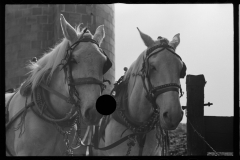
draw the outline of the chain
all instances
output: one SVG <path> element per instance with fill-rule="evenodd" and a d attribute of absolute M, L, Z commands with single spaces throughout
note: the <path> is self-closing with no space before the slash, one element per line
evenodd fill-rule
<path fill-rule="evenodd" d="M 193 128 L 194 132 L 196 132 L 201 139 L 202 137 L 202 139 L 214 152 L 217 156 L 220 156 L 220 154 L 215 151 L 208 143 L 205 139 L 193 126 L 188 117 L 188 121 L 192 128 Z"/>
<path fill-rule="evenodd" d="M 135 146 L 136 140 L 136 135 L 132 138 L 133 137 L 129 137 L 129 142 L 127 144 L 128 148 L 126 156 L 129 156 L 131 151 L 131 147 Z"/>
<path fill-rule="evenodd" d="M 70 156 L 73 156 L 73 149 L 75 149 L 81 146 L 79 144 L 79 136 L 78 134 L 79 130 L 76 131 L 77 133 L 78 138 L 77 143 L 77 147 L 73 148 L 73 147 L 69 145 L 69 140 L 68 136 L 72 133 L 71 132 L 73 129 L 76 123 L 78 128 L 78 123 L 77 125 L 78 120 L 78 116 L 76 116 L 76 117 L 73 124 L 72 125 L 68 131 L 64 131 L 59 125 L 56 124 L 58 123 L 54 123 L 57 129 L 60 133 L 61 134 L 64 136 L 64 141 L 67 149 L 66 150 L 66 154 Z"/>
<path fill-rule="evenodd" d="M 71 145 L 71 148 L 75 150 L 76 149 L 80 147 L 81 145 L 81 127 L 79 122 L 78 119 L 76 125 L 77 129 L 76 127 L 75 131 L 76 129 L 73 141 L 75 140 L 75 137 L 77 133 L 77 138 L 76 147 L 72 147 Z"/>
<path fill-rule="evenodd" d="M 70 133 L 71 132 L 66 132 L 65 137 L 64 135 L 64 140 L 67 148 L 66 153 L 67 155 L 72 156 L 73 156 L 73 150 L 72 149 L 69 145 L 69 141 L 68 136 Z"/>

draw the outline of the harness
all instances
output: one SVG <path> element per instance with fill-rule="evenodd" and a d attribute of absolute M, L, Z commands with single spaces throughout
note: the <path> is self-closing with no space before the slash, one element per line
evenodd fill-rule
<path fill-rule="evenodd" d="M 184 78 L 186 74 L 186 66 L 179 55 L 174 52 L 175 50 L 172 46 L 168 45 L 166 40 L 164 38 L 163 41 L 159 41 L 161 42 L 161 44 L 153 46 L 147 50 L 146 56 L 143 60 L 142 68 L 140 71 L 140 73 L 134 74 L 133 75 L 133 76 L 137 76 L 137 75 L 141 76 L 144 88 L 147 93 L 146 97 L 150 103 L 152 103 L 153 108 L 157 108 L 156 102 L 156 98 L 161 94 L 170 91 L 175 91 L 179 93 L 179 89 L 180 91 L 180 97 L 184 96 L 183 95 L 182 89 L 180 85 L 175 83 L 170 83 L 162 85 L 155 87 L 151 84 L 149 73 L 149 68 L 148 59 L 152 56 L 166 49 L 179 58 L 183 63 L 183 67 L 181 70 L 180 74 L 180 78 Z M 147 89 L 145 81 L 146 78 L 147 82 L 149 89 Z M 153 53 L 152 53 L 153 51 L 158 49 L 159 48 L 163 48 L 159 50 Z M 174 51 L 170 50 L 173 49 Z"/>
<path fill-rule="evenodd" d="M 148 60 L 151 56 L 160 52 L 166 49 L 176 56 L 182 61 L 181 57 L 171 50 L 173 47 L 168 45 L 167 41 L 163 39 L 160 44 L 147 49 L 146 57 L 143 60 L 142 68 L 139 73 L 135 74 L 133 72 L 132 76 L 141 76 L 142 81 L 144 88 L 146 92 L 146 96 L 147 100 L 151 103 L 153 108 L 153 112 L 146 122 L 141 123 L 137 123 L 130 118 L 129 114 L 126 109 L 128 105 L 128 93 L 127 95 L 128 80 L 123 80 L 125 76 L 121 76 L 119 80 L 114 84 L 114 87 L 110 94 L 115 98 L 118 105 L 117 110 L 110 116 L 114 119 L 119 123 L 127 127 L 126 128 L 121 135 L 128 129 L 134 133 L 128 135 L 124 137 L 112 144 L 106 147 L 100 148 L 98 146 L 99 141 L 102 137 L 107 124 L 101 125 L 100 128 L 93 137 L 93 142 L 89 145 L 81 144 L 89 147 L 93 147 L 98 150 L 108 150 L 117 146 L 127 140 L 130 140 L 127 144 L 128 147 L 127 156 L 131 153 L 131 147 L 135 145 L 137 141 L 139 146 L 139 151 L 138 155 L 140 156 L 142 155 L 147 133 L 156 128 L 156 139 L 158 143 L 158 148 L 162 143 L 162 155 L 168 155 L 169 142 L 168 131 L 162 129 L 159 120 L 160 112 L 157 106 L 156 101 L 157 96 L 161 94 L 169 91 L 173 91 L 180 92 L 180 97 L 182 97 L 183 93 L 180 85 L 173 83 L 165 84 L 160 86 L 154 87 L 153 86 L 150 81 Z M 180 73 L 180 78 L 184 78 L 186 74 L 186 66 L 183 61 L 183 67 Z M 110 121 L 109 116 L 105 116 L 102 121 Z M 160 49 L 158 51 L 153 53 L 156 49 Z M 144 83 L 146 78 L 148 84 Z M 148 90 L 146 86 L 150 86 Z M 123 69 L 126 71 L 128 69 Z M 124 108 L 121 106 L 126 106 Z"/>
<path fill-rule="evenodd" d="M 110 81 L 104 79 L 101 81 L 93 77 L 87 77 L 83 78 L 73 79 L 72 72 L 72 63 L 76 63 L 72 56 L 74 50 L 77 45 L 81 42 L 90 42 L 96 44 L 101 52 L 108 58 L 104 65 L 103 70 L 103 75 L 111 68 L 112 64 L 110 60 L 103 50 L 100 47 L 97 41 L 89 38 L 84 38 L 83 34 L 87 31 L 86 27 L 81 37 L 73 44 L 66 49 L 66 54 L 59 65 L 60 68 L 64 70 L 65 76 L 66 81 L 69 87 L 69 97 L 66 96 L 48 87 L 48 82 L 44 81 L 39 86 L 35 88 L 31 95 L 32 102 L 27 105 L 27 96 L 26 99 L 25 107 L 16 114 L 11 120 L 7 122 L 6 127 L 6 131 L 14 121 L 21 115 L 22 117 L 21 121 L 17 128 L 18 130 L 24 122 L 24 118 L 26 114 L 27 108 L 31 108 L 33 112 L 41 118 L 55 125 L 58 131 L 64 136 L 64 140 L 67 148 L 67 155 L 73 155 L 73 149 L 76 149 L 81 146 L 79 140 L 77 143 L 77 147 L 73 147 L 69 145 L 68 135 L 70 134 L 76 124 L 77 128 L 76 132 L 78 141 L 81 134 L 81 130 L 79 119 L 80 115 L 80 101 L 79 94 L 75 87 L 75 86 L 79 85 L 90 84 L 95 84 L 101 86 L 101 93 L 107 86 L 103 83 L 107 81 L 110 85 Z M 46 96 L 46 92 L 49 92 L 55 95 L 64 100 L 68 103 L 73 104 L 69 111 L 64 118 L 60 118 L 58 115 L 54 114 L 54 111 Z M 15 93 L 8 102 L 6 108 L 7 112 L 9 105 L 12 98 L 17 92 Z M 64 131 L 62 127 L 70 127 L 69 131 Z M 27 85 L 29 87 L 30 84 L 26 81 L 26 85 L 23 84 L 22 87 Z M 19 137 L 23 133 L 21 129 Z M 12 155 L 9 151 L 7 147 L 7 152 Z M 44 75 L 47 76 L 48 74 Z"/>

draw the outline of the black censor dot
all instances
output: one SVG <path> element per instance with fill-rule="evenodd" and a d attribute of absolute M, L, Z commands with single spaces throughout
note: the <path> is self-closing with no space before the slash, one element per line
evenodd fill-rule
<path fill-rule="evenodd" d="M 97 99 L 96 104 L 96 109 L 100 114 L 105 115 L 109 115 L 113 113 L 116 109 L 116 102 L 114 98 L 112 96 L 108 95 L 102 95 Z"/>

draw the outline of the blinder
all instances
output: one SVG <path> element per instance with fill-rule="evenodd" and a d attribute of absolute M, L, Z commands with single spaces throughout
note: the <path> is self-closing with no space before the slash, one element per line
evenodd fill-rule
<path fill-rule="evenodd" d="M 107 57 L 107 61 L 104 63 L 103 70 L 103 74 L 104 74 L 112 67 L 112 63 L 109 58 L 104 51 L 102 53 Z"/>
<path fill-rule="evenodd" d="M 99 45 L 98 42 L 93 39 L 89 38 L 84 38 L 80 37 L 78 41 L 75 42 L 75 43 L 68 47 L 66 56 L 65 57 L 61 62 L 60 65 L 62 65 L 62 69 L 66 67 L 70 62 L 73 51 L 77 45 L 81 42 L 90 42 L 96 44 L 102 53 L 107 57 L 107 61 L 104 63 L 103 70 L 103 74 L 104 74 L 112 67 L 112 63 L 109 58 Z M 85 28 L 85 30 L 83 32 L 82 36 L 87 32 L 87 28 Z"/>
<path fill-rule="evenodd" d="M 107 59 L 105 63 L 104 62 L 103 70 L 103 74 L 104 74 L 112 67 L 112 63 L 106 53 L 100 48 L 98 43 L 94 40 L 89 38 L 85 38 L 76 42 L 71 46 L 69 46 L 69 50 L 68 48 L 67 53 L 65 57 L 62 61 L 61 63 L 62 67 L 62 69 L 66 67 L 65 66 L 69 64 L 70 62 L 70 58 L 71 60 L 72 53 L 77 44 L 79 44 L 81 42 L 91 42 L 97 45 L 102 53 L 107 57 Z"/>
<path fill-rule="evenodd" d="M 180 56 L 168 48 L 174 49 L 173 50 L 175 49 L 171 46 L 169 46 L 166 42 L 168 41 L 165 41 L 165 38 L 160 45 L 157 45 L 152 47 L 147 50 L 146 58 L 144 59 L 146 59 L 143 64 L 144 65 L 146 65 L 146 64 L 148 60 L 151 56 L 164 50 L 165 49 L 166 49 L 178 57 L 183 63 L 183 67 L 180 72 L 180 78 L 184 78 L 186 74 L 186 70 L 187 68 L 185 64 L 182 60 Z M 159 51 L 153 54 L 151 54 L 153 50 L 154 51 L 156 49 L 159 48 L 164 48 Z M 146 67 L 147 68 L 149 67 L 147 65 Z M 147 75 L 148 73 L 148 69 L 147 70 Z M 145 68 L 145 67 L 145 66 L 142 67 Z"/>
<path fill-rule="evenodd" d="M 183 63 L 183 68 L 181 70 L 180 74 L 180 78 L 184 78 L 186 75 L 186 70 L 187 68 L 184 62 Z"/>

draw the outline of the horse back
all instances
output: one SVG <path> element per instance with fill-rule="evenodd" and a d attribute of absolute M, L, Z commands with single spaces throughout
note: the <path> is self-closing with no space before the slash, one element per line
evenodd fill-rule
<path fill-rule="evenodd" d="M 24 98 L 20 95 L 18 91 L 12 93 L 8 93 L 10 92 L 5 93 L 5 121 L 6 125 L 14 116 L 15 115 L 24 107 L 25 103 L 25 102 Z M 17 121 L 16 119 L 16 121 L 7 126 L 6 127 L 6 144 L 9 149 L 12 155 L 13 153 L 14 155 L 14 147 L 15 133 L 14 128 L 16 127 L 15 124 Z M 9 155 L 7 152 L 6 155 Z"/>
<path fill-rule="evenodd" d="M 6 124 L 9 120 L 9 111 L 8 107 L 11 99 L 13 97 L 14 93 L 6 93 L 5 96 L 5 122 Z"/>

